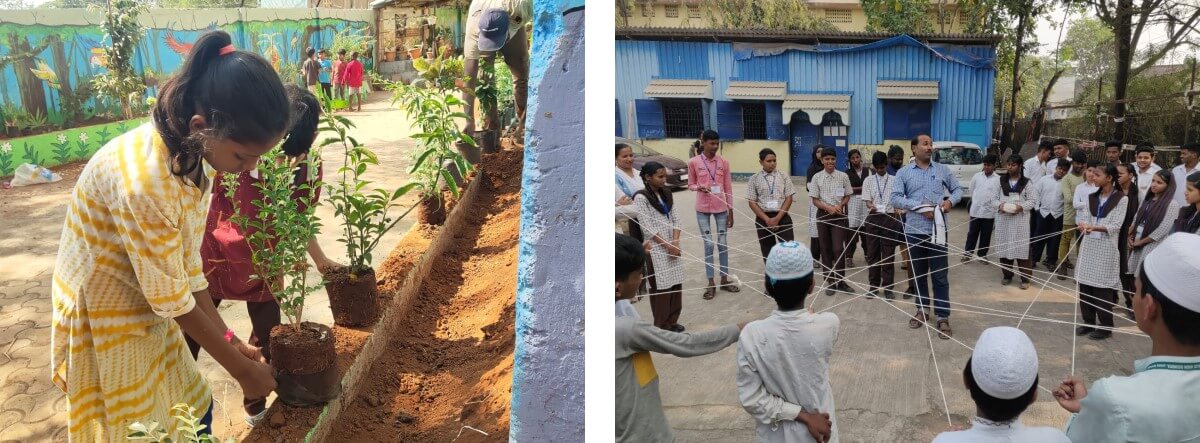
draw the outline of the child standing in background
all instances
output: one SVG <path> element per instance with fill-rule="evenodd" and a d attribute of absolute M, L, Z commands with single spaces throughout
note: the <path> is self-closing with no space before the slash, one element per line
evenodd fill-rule
<path fill-rule="evenodd" d="M 344 71 L 347 66 L 346 55 L 346 50 L 343 48 L 337 50 L 336 58 L 332 65 L 332 81 L 334 92 L 334 98 L 341 99 L 345 99 Z"/>
<path fill-rule="evenodd" d="M 351 53 L 350 61 L 346 65 L 343 75 L 343 80 L 346 84 L 347 96 L 347 109 L 353 111 L 361 111 L 362 101 L 362 86 L 364 71 L 363 65 L 359 60 L 359 52 L 355 51 Z M 357 109 L 355 109 L 354 104 L 357 100 Z"/>
<path fill-rule="evenodd" d="M 1006 285 L 1011 283 L 1015 271 L 1021 275 L 1020 289 L 1028 289 L 1032 275 L 1032 267 L 1030 259 L 1030 213 L 1037 204 L 1037 196 L 1031 185 L 1031 180 L 1022 174 L 1022 168 L 1024 161 L 1019 154 L 1012 154 L 1007 161 L 1007 173 L 1000 178 L 1000 187 L 990 200 L 990 204 L 997 207 L 996 224 L 996 253 L 999 258 L 1003 278 L 1002 284 Z"/>
<path fill-rule="evenodd" d="M 966 262 L 975 259 L 983 259 L 988 255 L 996 213 L 996 207 L 987 203 L 999 188 L 999 176 L 994 172 L 998 162 L 998 157 L 994 154 L 987 154 L 983 160 L 982 171 L 975 174 L 971 179 L 970 186 L 972 196 L 969 210 L 970 222 L 962 262 Z"/>
<path fill-rule="evenodd" d="M 320 69 L 318 77 L 318 80 L 321 86 L 324 98 L 332 98 L 331 77 L 332 63 L 329 59 L 329 52 L 325 49 L 321 49 L 319 52 L 319 63 Z"/>

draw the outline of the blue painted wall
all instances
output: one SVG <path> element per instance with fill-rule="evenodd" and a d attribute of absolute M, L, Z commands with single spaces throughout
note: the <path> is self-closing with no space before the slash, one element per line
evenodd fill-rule
<path fill-rule="evenodd" d="M 993 68 L 977 68 L 945 60 L 924 47 L 895 46 L 850 53 L 822 53 L 791 50 L 774 56 L 735 60 L 731 43 L 640 41 L 618 40 L 616 44 L 616 93 L 619 107 L 624 110 L 632 100 L 646 98 L 642 92 L 653 78 L 712 79 L 714 100 L 726 100 L 724 93 L 731 81 L 786 81 L 790 93 L 827 93 L 851 95 L 851 121 L 848 143 L 855 145 L 883 144 L 883 109 L 875 94 L 877 80 L 940 80 L 940 99 L 932 106 L 932 129 L 934 140 L 952 140 L 957 138 L 958 120 L 985 120 L 987 134 L 991 133 L 995 73 Z M 986 46 L 967 46 L 958 48 L 976 57 L 994 58 L 994 49 Z M 635 122 L 621 122 L 627 134 L 636 132 Z"/>
<path fill-rule="evenodd" d="M 510 426 L 510 442 L 558 441 L 571 442 L 584 441 L 584 281 L 582 248 L 584 235 L 584 190 L 579 178 L 579 160 L 584 152 L 578 138 L 584 133 L 584 12 L 578 1 L 551 2 L 534 1 L 534 25 L 530 75 L 528 123 L 523 174 L 516 310 L 516 334 Z M 538 97 L 555 97 L 542 102 Z"/>

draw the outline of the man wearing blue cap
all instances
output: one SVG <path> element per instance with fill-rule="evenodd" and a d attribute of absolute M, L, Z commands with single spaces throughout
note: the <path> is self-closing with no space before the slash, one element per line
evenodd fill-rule
<path fill-rule="evenodd" d="M 494 63 L 497 52 L 502 56 L 512 75 L 517 121 L 517 143 L 523 143 L 525 110 L 527 101 L 529 50 L 525 26 L 532 18 L 531 0 L 473 0 L 470 5 L 467 21 L 464 48 L 464 70 L 468 80 L 468 91 L 474 91 L 477 83 L 480 58 L 486 63 Z M 474 110 L 474 99 L 471 93 L 464 93 L 466 121 L 464 132 L 473 136 L 475 131 Z M 485 117 L 485 128 L 499 128 L 497 110 L 492 108 Z M 468 148 L 459 144 L 460 152 Z"/>

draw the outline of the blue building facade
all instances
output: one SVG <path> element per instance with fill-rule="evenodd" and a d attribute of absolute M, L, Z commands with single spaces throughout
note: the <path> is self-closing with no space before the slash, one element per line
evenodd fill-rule
<path fill-rule="evenodd" d="M 686 147 L 704 129 L 717 129 L 727 149 L 746 149 L 746 155 L 726 155 L 738 175 L 757 172 L 757 151 L 766 146 L 776 151 L 784 171 L 803 176 L 817 143 L 834 147 L 839 153 L 839 167 L 845 167 L 847 151 L 857 148 L 865 154 L 903 142 L 918 133 L 928 133 L 936 140 L 955 140 L 988 146 L 992 127 L 995 43 L 994 36 L 948 36 L 923 38 L 863 33 L 819 35 L 803 34 L 771 34 L 769 38 L 746 31 L 619 29 L 616 44 L 616 103 L 617 135 L 640 140 L 649 147 L 668 154 L 686 158 Z"/>

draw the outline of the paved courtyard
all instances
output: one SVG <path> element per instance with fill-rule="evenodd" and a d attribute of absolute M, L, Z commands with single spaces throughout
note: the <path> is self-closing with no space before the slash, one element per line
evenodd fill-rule
<path fill-rule="evenodd" d="M 81 168 L 77 165 L 62 168 L 67 176 L 59 183 L 0 191 L 0 227 L 6 234 L 0 241 L 0 442 L 66 441 L 66 397 L 50 380 L 49 360 L 51 309 L 50 283 L 68 196 Z M 375 150 L 381 162 L 366 174 L 366 179 L 381 187 L 397 187 L 408 181 L 407 170 L 413 160 L 408 152 L 416 146 L 408 137 L 409 125 L 402 112 L 392 108 L 389 93 L 376 92 L 365 102 L 362 112 L 344 114 L 358 125 L 351 133 L 363 144 Z M 241 393 L 236 381 L 206 354 L 201 353 L 200 364 L 217 400 L 214 410 L 214 431 L 218 437 L 240 437 L 249 429 L 243 421 Z M 318 239 L 328 256 L 342 263 L 346 262 L 344 246 L 337 242 L 339 224 L 330 206 L 324 205 L 317 210 L 324 227 Z M 333 324 L 327 296 L 322 288 L 306 300 L 306 320 Z M 225 303 L 219 309 L 226 322 L 243 336 L 249 336 L 250 324 L 243 303 Z M 405 219 L 382 240 L 374 256 L 382 260 L 414 222 Z M 342 163 L 343 148 L 331 145 L 324 152 L 325 170 L 330 180 Z"/>
<path fill-rule="evenodd" d="M 981 330 L 994 326 L 1015 326 L 1027 308 L 1029 312 L 1020 325 L 1038 347 L 1041 386 L 1051 390 L 1072 370 L 1090 382 L 1111 374 L 1129 374 L 1134 360 L 1148 355 L 1151 343 L 1121 314 L 1115 322 L 1122 329 L 1109 340 L 1097 342 L 1073 336 L 1075 297 L 1073 280 L 1050 279 L 1045 290 L 1041 290 L 1049 275 L 1045 270 L 1035 273 L 1035 285 L 1022 291 L 1014 284 L 1002 287 L 999 265 L 981 262 L 959 263 L 969 219 L 965 204 L 955 208 L 949 219 L 951 254 L 949 259 L 954 340 L 940 340 L 934 331 L 908 329 L 907 320 L 915 310 L 914 301 L 898 298 L 892 302 L 855 296 L 866 291 L 867 275 L 865 268 L 848 271 L 856 295 L 825 296 L 818 280 L 818 293 L 810 297 L 817 311 L 829 309 L 840 317 L 840 333 L 829 364 L 842 442 L 900 442 L 929 441 L 938 433 L 953 427 L 966 427 L 975 407 L 962 383 L 962 369 Z M 731 272 L 743 282 L 741 293 L 719 292 L 714 300 L 703 300 L 704 275 L 703 250 L 694 213 L 694 193 L 687 191 L 674 193 L 683 231 L 682 250 L 687 259 L 681 322 L 690 331 L 703 331 L 729 323 L 765 318 L 775 309 L 774 301 L 762 293 L 763 265 L 750 211 L 745 200 L 746 183 L 734 183 L 736 225 L 729 234 Z M 755 423 L 741 407 L 736 388 L 736 344 L 714 354 L 692 358 L 655 355 L 663 403 L 671 425 L 680 441 L 748 441 L 753 439 Z M 1038 400 L 1022 417 L 1027 425 L 1063 427 L 1068 417 L 1046 390 L 1040 390 Z M 797 201 L 791 210 L 798 238 L 807 244 L 807 201 L 802 178 L 796 178 Z M 644 319 L 652 319 L 648 300 L 633 304 Z M 858 267 L 866 265 L 861 245 L 853 259 Z M 897 279 L 904 275 L 897 264 Z"/>

